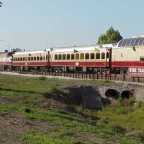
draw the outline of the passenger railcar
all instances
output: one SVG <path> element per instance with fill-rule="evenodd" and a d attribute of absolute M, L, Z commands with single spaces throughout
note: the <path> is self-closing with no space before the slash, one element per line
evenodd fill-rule
<path fill-rule="evenodd" d="M 13 69 L 27 70 L 30 69 L 34 68 L 37 69 L 41 67 L 46 68 L 49 66 L 49 60 L 50 60 L 49 56 L 49 52 L 45 51 L 31 51 L 27 52 L 15 52 L 17 53 L 13 54 L 12 63 Z"/>
<path fill-rule="evenodd" d="M 112 48 L 112 65 L 113 69 L 117 69 L 116 68 L 122 71 L 123 70 L 132 75 L 132 74 L 136 74 L 143 75 L 144 73 L 144 38 L 142 37 L 138 38 L 134 38 L 124 39 L 120 41 L 117 45 L 117 47 Z"/>

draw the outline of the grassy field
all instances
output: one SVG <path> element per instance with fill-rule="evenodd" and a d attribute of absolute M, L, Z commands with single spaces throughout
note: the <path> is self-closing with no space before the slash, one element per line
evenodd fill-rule
<path fill-rule="evenodd" d="M 120 103 L 116 106 L 110 106 L 106 107 L 101 111 L 92 111 L 85 109 L 85 110 L 78 106 L 70 106 L 74 108 L 79 112 L 69 112 L 64 109 L 69 106 L 67 105 L 51 99 L 46 98 L 44 94 L 49 93 L 58 87 L 65 86 L 86 84 L 99 85 L 112 85 L 114 84 L 107 81 L 85 81 L 69 80 L 47 79 L 43 77 L 39 78 L 33 78 L 13 76 L 0 75 L 0 143 L 7 144 L 144 144 L 144 105 L 140 103 L 136 105 L 130 105 L 126 107 L 122 106 Z"/>

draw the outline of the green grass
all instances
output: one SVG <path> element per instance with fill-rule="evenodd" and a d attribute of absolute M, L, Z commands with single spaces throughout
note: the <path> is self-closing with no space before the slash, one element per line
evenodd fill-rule
<path fill-rule="evenodd" d="M 28 133 L 23 136 L 23 140 L 25 143 L 26 144 L 72 144 L 72 141 L 69 139 L 65 138 L 61 139 L 63 138 L 58 138 L 50 137 L 45 134 L 41 134 L 35 133 L 37 134 L 33 133 Z"/>
<path fill-rule="evenodd" d="M 70 113 L 65 113 L 63 109 L 58 107 L 50 108 L 43 108 L 40 104 L 48 100 L 44 99 L 44 94 L 49 92 L 61 86 L 77 85 L 81 84 L 106 85 L 112 85 L 113 83 L 106 81 L 87 81 L 67 80 L 49 79 L 41 77 L 40 78 L 36 78 L 22 77 L 14 76 L 0 75 L 0 99 L 5 99 L 4 103 L 0 104 L 0 114 L 5 113 L 19 113 L 29 120 L 34 121 L 46 122 L 52 127 L 46 131 L 35 129 L 23 133 L 19 136 L 24 144 L 107 144 L 140 144 L 144 143 L 144 105 L 124 107 L 120 105 L 114 107 L 110 106 L 105 108 L 101 111 L 97 112 L 98 111 L 83 110 L 80 108 L 77 109 L 82 113 L 90 116 L 94 116 L 98 118 L 97 120 L 93 120 L 89 117 L 90 118 L 85 118 L 78 114 Z M 133 136 L 127 134 L 132 132 L 137 131 Z M 83 136 L 86 135 L 86 138 Z"/>

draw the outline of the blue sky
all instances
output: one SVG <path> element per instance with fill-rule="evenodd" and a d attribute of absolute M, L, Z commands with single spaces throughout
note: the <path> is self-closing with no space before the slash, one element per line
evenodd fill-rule
<path fill-rule="evenodd" d="M 0 15 L 1 19 L 0 24 L 0 41 L 0 48 L 5 47 L 18 47 L 28 49 L 26 50 L 32 49 L 34 50 L 57 46 L 77 45 L 94 44 L 98 36 L 111 26 L 119 30 L 124 37 L 127 37 L 144 34 L 144 21 L 143 17 L 144 9 L 144 0 L 1 0 L 4 4 L 2 8 L 0 8 Z"/>

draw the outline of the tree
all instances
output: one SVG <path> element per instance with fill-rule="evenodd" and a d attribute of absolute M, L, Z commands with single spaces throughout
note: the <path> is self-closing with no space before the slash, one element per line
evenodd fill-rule
<path fill-rule="evenodd" d="M 98 44 L 104 44 L 117 43 L 119 41 L 123 38 L 118 30 L 116 30 L 112 27 L 110 27 L 105 33 L 99 36 L 98 40 Z"/>
<path fill-rule="evenodd" d="M 3 4 L 0 0 L 0 7 L 2 7 L 2 3 Z"/>

